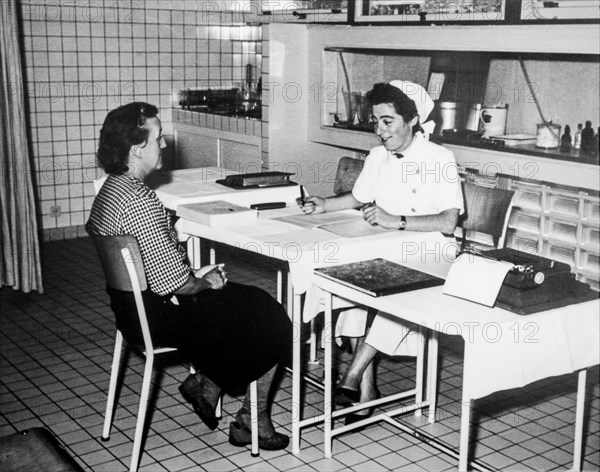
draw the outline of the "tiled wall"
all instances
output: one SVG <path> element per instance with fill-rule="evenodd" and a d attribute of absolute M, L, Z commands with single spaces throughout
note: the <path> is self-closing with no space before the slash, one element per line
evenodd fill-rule
<path fill-rule="evenodd" d="M 62 2 L 51 0 L 20 0 L 20 8 L 26 81 L 28 116 L 31 129 L 31 147 L 39 212 L 45 239 L 61 239 L 84 234 L 83 227 L 94 197 L 93 180 L 103 173 L 96 167 L 95 154 L 99 129 L 108 111 L 122 104 L 133 101 L 146 101 L 159 106 L 168 145 L 172 140 L 172 124 L 171 107 L 176 99 L 178 90 L 189 87 L 230 86 L 243 80 L 247 63 L 260 66 L 260 42 L 239 41 L 246 34 L 255 34 L 240 22 L 240 14 L 220 12 L 228 2 L 217 2 L 161 0 L 73 0 Z M 170 162 L 168 149 L 164 161 Z"/>

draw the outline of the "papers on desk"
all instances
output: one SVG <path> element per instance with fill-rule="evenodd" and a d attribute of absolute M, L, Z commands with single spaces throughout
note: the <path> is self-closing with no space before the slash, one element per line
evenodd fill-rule
<path fill-rule="evenodd" d="M 363 220 L 361 215 L 360 220 L 343 221 L 322 225 L 319 228 L 344 237 L 351 238 L 363 237 L 390 231 L 379 226 L 373 226 Z"/>
<path fill-rule="evenodd" d="M 313 215 L 300 214 L 286 216 L 277 218 L 278 220 L 308 229 L 319 228 L 340 236 L 351 238 L 367 236 L 388 231 L 378 226 L 372 226 L 363 219 L 361 212 L 354 210 L 349 210 Z"/>
<path fill-rule="evenodd" d="M 186 204 L 177 206 L 177 216 L 186 219 L 210 226 L 230 226 L 250 224 L 256 221 L 257 217 L 257 211 L 252 209 L 231 203 L 224 200 L 215 200 L 215 201 Z"/>
<path fill-rule="evenodd" d="M 443 289 L 443 293 L 472 301 L 491 307 L 494 305 L 503 282 L 509 270 L 513 268 L 512 263 L 477 256 L 467 253 L 462 253 L 454 262 L 450 268 Z"/>
<path fill-rule="evenodd" d="M 307 229 L 317 228 L 323 225 L 342 222 L 351 220 L 357 216 L 357 214 L 353 215 L 346 212 L 330 212 L 332 213 L 312 214 L 308 215 L 303 213 L 288 215 L 275 218 L 275 219 Z"/>

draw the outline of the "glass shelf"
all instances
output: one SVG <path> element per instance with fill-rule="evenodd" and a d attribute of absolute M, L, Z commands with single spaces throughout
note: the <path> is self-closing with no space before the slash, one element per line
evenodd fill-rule
<path fill-rule="evenodd" d="M 598 164 L 598 156 L 584 155 L 576 150 L 561 153 L 559 149 L 538 148 L 535 144 L 510 146 L 496 140 L 482 139 L 485 130 L 482 119 L 483 108 L 502 104 L 507 107 L 504 131 L 496 134 L 525 134 L 535 137 L 541 122 L 540 109 L 546 119 L 563 126 L 569 125 L 573 136 L 578 124 L 590 120 L 595 132 L 600 121 L 598 92 L 599 68 L 596 54 L 513 53 L 493 51 L 408 50 L 359 48 L 324 47 L 322 63 L 323 85 L 320 98 L 321 129 L 339 133 L 338 142 L 348 148 L 353 140 L 348 133 L 364 136 L 374 133 L 369 122 L 370 109 L 365 95 L 375 83 L 398 79 L 411 81 L 423 86 L 434 99 L 436 106 L 429 118 L 437 123 L 431 139 L 443 143 L 558 159 L 589 164 Z M 448 114 L 448 104 L 456 105 L 453 114 Z M 464 117 L 458 110 L 466 110 Z"/>

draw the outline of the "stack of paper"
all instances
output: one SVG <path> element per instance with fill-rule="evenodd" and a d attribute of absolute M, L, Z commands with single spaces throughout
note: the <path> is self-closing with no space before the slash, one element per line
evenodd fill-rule
<path fill-rule="evenodd" d="M 256 221 L 258 213 L 256 210 L 241 206 L 222 200 L 216 200 L 216 201 L 186 204 L 177 206 L 177 216 L 189 220 L 210 226 L 228 226 L 250 224 Z"/>

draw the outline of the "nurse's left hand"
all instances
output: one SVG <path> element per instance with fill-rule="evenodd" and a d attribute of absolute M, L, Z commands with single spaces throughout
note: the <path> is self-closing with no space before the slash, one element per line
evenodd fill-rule
<path fill-rule="evenodd" d="M 397 220 L 399 217 L 392 215 L 388 213 L 377 205 L 370 205 L 363 208 L 363 219 L 373 226 L 380 226 L 386 229 L 397 229 L 398 225 Z"/>

